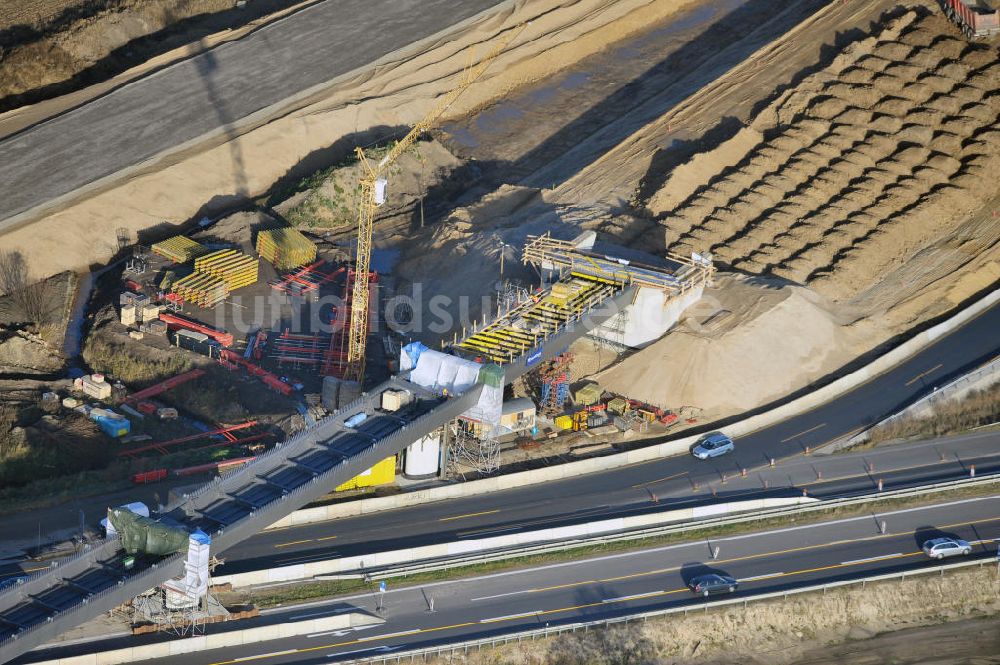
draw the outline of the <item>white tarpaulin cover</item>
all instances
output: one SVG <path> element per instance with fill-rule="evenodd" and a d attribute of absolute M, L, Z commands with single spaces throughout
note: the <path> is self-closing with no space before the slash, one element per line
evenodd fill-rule
<path fill-rule="evenodd" d="M 404 346 L 401 351 L 400 368 L 404 371 L 412 369 L 409 380 L 416 384 L 438 393 L 448 392 L 453 395 L 460 395 L 480 382 L 484 388 L 478 403 L 464 417 L 486 423 L 499 424 L 501 414 L 504 382 L 502 369 L 496 365 L 485 365 L 430 349 L 418 342 Z"/>
<path fill-rule="evenodd" d="M 426 348 L 421 350 L 416 361 L 416 365 L 409 378 L 412 382 L 436 392 L 442 392 L 446 390 L 450 393 L 461 394 L 475 385 L 482 366 L 478 363 Z"/>

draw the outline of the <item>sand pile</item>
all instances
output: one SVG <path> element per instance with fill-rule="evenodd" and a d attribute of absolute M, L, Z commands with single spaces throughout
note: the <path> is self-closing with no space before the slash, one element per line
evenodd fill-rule
<path fill-rule="evenodd" d="M 1000 60 L 997 46 L 968 42 L 939 14 L 920 16 L 912 11 L 888 25 L 880 35 L 851 44 L 829 67 L 810 76 L 762 112 L 750 130 L 720 148 L 714 157 L 721 169 L 678 205 L 670 182 L 647 203 L 659 217 L 669 248 L 677 252 L 710 251 L 722 262 L 747 273 L 769 274 L 811 286 L 836 299 L 851 298 L 903 265 L 916 253 L 955 231 L 1000 190 L 996 173 L 1000 165 Z M 662 245 L 663 234 L 647 233 L 643 242 Z M 701 158 L 699 169 L 704 172 L 713 155 Z M 747 151 L 737 162 L 732 153 L 740 147 Z"/>
<path fill-rule="evenodd" d="M 605 389 L 667 408 L 693 407 L 704 410 L 703 417 L 721 416 L 760 407 L 805 385 L 848 361 L 859 352 L 859 334 L 843 324 L 844 315 L 806 288 L 781 284 L 776 280 L 724 274 L 708 289 L 700 302 L 688 310 L 686 319 L 666 336 L 594 377 Z"/>

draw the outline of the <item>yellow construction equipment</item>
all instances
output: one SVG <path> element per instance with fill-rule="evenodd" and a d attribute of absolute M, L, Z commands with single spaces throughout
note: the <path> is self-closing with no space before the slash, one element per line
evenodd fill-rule
<path fill-rule="evenodd" d="M 517 26 L 502 37 L 478 64 L 465 70 L 458 85 L 450 92 L 421 120 L 377 162 L 370 161 L 361 147 L 356 147 L 356 154 L 365 171 L 360 182 L 360 200 L 358 218 L 358 245 L 355 271 L 358 277 L 353 284 L 348 342 L 347 367 L 344 378 L 361 382 L 364 376 L 369 314 L 369 280 L 364 277 L 369 274 L 375 213 L 378 207 L 384 203 L 387 182 L 384 176 L 393 163 L 424 133 L 432 128 L 441 116 L 486 70 L 495 59 L 523 30 L 525 26 Z"/>

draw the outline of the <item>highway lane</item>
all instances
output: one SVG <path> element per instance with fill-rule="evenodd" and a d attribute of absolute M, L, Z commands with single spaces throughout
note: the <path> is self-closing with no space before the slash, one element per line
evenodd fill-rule
<path fill-rule="evenodd" d="M 559 481 L 379 513 L 328 523 L 262 533 L 229 551 L 224 573 L 450 540 L 455 537 L 495 535 L 527 527 L 554 526 L 661 508 L 666 502 L 708 492 L 716 485 L 716 501 L 737 486 L 741 469 L 747 469 L 753 483 L 773 459 L 784 469 L 785 462 L 858 430 L 894 412 L 954 376 L 995 356 L 1000 347 L 1000 306 L 994 306 L 960 328 L 940 338 L 918 354 L 835 400 L 739 439 L 735 453 L 707 462 L 679 456 Z M 964 457 L 949 468 L 942 464 L 939 472 L 915 469 L 910 476 L 924 480 L 967 474 Z M 827 496 L 864 487 L 866 478 L 858 476 L 850 488 L 827 485 Z M 993 435 L 987 435 L 975 455 L 990 455 L 995 448 Z M 827 463 L 812 455 L 808 464 L 811 474 Z M 799 478 L 791 483 L 817 484 L 818 478 Z M 873 489 L 878 479 L 871 473 L 866 488 Z M 878 456 L 909 453 L 881 452 L 864 454 Z M 897 479 L 883 477 L 886 490 Z M 808 488 L 821 497 L 822 488 Z M 721 487 L 724 475 L 728 480 L 725 488 Z"/>
<path fill-rule="evenodd" d="M 803 457 L 804 446 L 815 448 L 892 412 L 966 367 L 993 357 L 1000 346 L 1000 307 L 994 307 L 891 371 L 876 377 L 846 396 L 737 441 L 737 453 L 707 463 L 680 456 L 549 483 L 318 524 L 261 533 L 225 553 L 226 564 L 219 573 L 231 573 L 363 553 L 561 525 L 676 507 L 683 501 L 711 502 L 761 493 L 766 479 L 772 491 L 782 486 L 805 487 L 817 497 L 873 491 L 880 476 L 885 489 L 968 475 L 968 464 L 976 464 L 980 474 L 996 470 L 992 454 L 997 451 L 997 434 L 984 434 L 941 443 L 958 457 L 941 462 L 934 444 L 904 449 L 881 449 L 860 454 L 861 463 L 874 463 L 874 473 L 858 466 L 856 455 Z M 39 565 L 25 562 L 0 567 L 0 579 Z M 854 457 L 854 471 L 841 466 Z M 771 456 L 778 462 L 774 471 L 767 466 Z M 748 478 L 739 478 L 740 468 L 748 468 Z M 891 474 L 888 468 L 912 467 Z"/>
<path fill-rule="evenodd" d="M 285 663 L 327 662 L 369 651 L 375 653 L 488 636 L 568 622 L 606 618 L 642 611 L 704 602 L 684 587 L 691 577 L 715 570 L 740 579 L 738 597 L 933 565 L 918 549 L 924 540 L 944 534 L 965 538 L 975 545 L 974 557 L 994 558 L 1000 530 L 1000 495 L 712 540 L 684 543 L 464 579 L 389 590 L 381 600 L 386 624 L 359 631 L 336 631 L 182 656 L 184 665 L 202 665 L 241 662 Z M 267 616 L 268 622 L 299 620 L 355 608 L 374 613 L 379 599 L 375 592 L 281 610 Z M 30 659 L 78 654 L 87 648 L 77 645 L 46 654 L 32 653 Z M 181 663 L 180 657 L 159 659 L 162 663 Z"/>
<path fill-rule="evenodd" d="M 129 84 L 101 98 L 0 141 L 0 178 L 5 196 L 0 201 L 0 220 L 7 219 L 220 128 L 233 132 L 233 124 L 248 115 L 374 61 L 391 52 L 429 36 L 497 4 L 500 0 L 340 0 L 320 3 L 267 26 L 238 41 L 227 43 Z"/>
<path fill-rule="evenodd" d="M 804 489 L 812 496 L 823 498 L 873 493 L 882 479 L 884 491 L 968 476 L 972 464 L 980 476 L 1000 472 L 1000 431 L 982 433 L 827 457 L 797 458 L 743 477 L 735 473 L 723 484 L 716 465 L 700 463 L 698 472 L 664 480 L 655 478 L 633 485 L 624 485 L 593 496 L 574 493 L 540 502 L 534 498 L 538 488 L 492 493 L 472 512 L 445 514 L 423 522 L 412 522 L 414 509 L 387 511 L 376 525 L 371 523 L 371 515 L 261 533 L 226 552 L 226 564 L 219 572 L 232 573 L 421 545 L 529 531 L 632 514 L 641 514 L 723 501 L 798 494 Z M 651 476 L 641 465 L 633 470 Z"/>

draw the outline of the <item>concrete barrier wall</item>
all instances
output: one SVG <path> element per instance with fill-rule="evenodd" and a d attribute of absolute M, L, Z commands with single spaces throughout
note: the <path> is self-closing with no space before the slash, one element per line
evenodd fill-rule
<path fill-rule="evenodd" d="M 679 509 L 525 532 L 471 540 L 467 540 L 347 557 L 214 577 L 213 582 L 217 584 L 231 583 L 236 588 L 272 583 L 296 581 L 326 575 L 357 573 L 361 570 L 513 547 L 574 539 L 690 520 L 697 518 L 815 502 L 812 497 L 770 497 L 751 500 Z"/>
<path fill-rule="evenodd" d="M 248 629 L 222 632 L 175 640 L 38 662 L 32 665 L 113 665 L 202 651 L 256 643 L 318 632 L 383 623 L 383 619 L 360 613 L 352 612 L 317 619 L 264 626 Z"/>
<path fill-rule="evenodd" d="M 436 501 L 466 497 L 564 479 L 685 453 L 700 435 L 695 435 L 614 455 L 588 459 L 537 469 L 384 497 L 364 499 L 296 511 L 268 528 L 279 528 L 319 522 L 401 508 Z M 961 326 L 1000 301 L 1000 290 L 996 290 L 947 320 L 917 335 L 864 367 L 804 396 L 764 413 L 750 417 L 722 428 L 729 435 L 735 438 L 767 427 L 810 410 L 849 392 L 858 386 L 891 369 L 907 358 L 919 352 L 944 335 Z"/>

